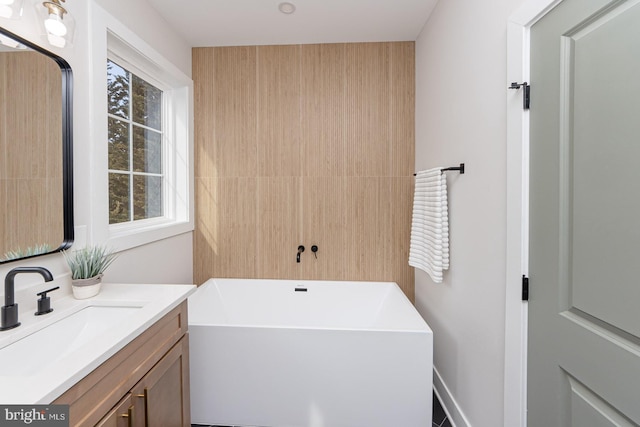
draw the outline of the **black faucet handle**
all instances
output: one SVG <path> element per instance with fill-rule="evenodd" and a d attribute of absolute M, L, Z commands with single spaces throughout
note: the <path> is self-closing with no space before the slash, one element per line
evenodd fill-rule
<path fill-rule="evenodd" d="M 47 293 L 57 290 L 59 286 L 46 290 L 36 294 L 36 295 L 41 297 L 38 300 L 37 311 L 34 315 L 41 315 L 49 313 L 53 311 L 53 308 L 51 308 L 51 304 L 50 297 L 47 296 Z"/>
<path fill-rule="evenodd" d="M 47 296 L 46 294 L 48 293 L 56 290 L 59 289 L 59 286 L 56 286 L 56 287 L 40 292 L 35 295 L 42 297 L 40 298 L 46 298 Z"/>

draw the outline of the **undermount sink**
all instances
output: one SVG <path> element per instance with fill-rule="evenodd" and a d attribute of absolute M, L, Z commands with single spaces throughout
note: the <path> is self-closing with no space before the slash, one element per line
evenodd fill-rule
<path fill-rule="evenodd" d="M 142 307 L 136 306 L 88 306 L 5 347 L 0 349 L 0 376 L 30 376 L 44 369 L 89 343 L 97 338 L 115 324 L 124 321 Z"/>

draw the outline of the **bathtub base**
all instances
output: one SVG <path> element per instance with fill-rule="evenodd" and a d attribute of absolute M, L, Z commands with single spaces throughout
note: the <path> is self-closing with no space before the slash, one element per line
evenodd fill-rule
<path fill-rule="evenodd" d="M 415 427 L 430 426 L 432 411 L 432 332 L 402 331 L 375 331 L 274 328 L 190 325 L 191 407 L 193 423 L 206 424 L 277 427 L 387 427 L 392 426 Z"/>

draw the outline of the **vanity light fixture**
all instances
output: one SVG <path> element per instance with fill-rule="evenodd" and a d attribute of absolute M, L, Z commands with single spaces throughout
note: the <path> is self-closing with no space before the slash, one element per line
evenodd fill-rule
<path fill-rule="evenodd" d="M 283 2 L 278 5 L 278 9 L 284 14 L 292 14 L 295 12 L 296 8 L 294 4 L 287 2 Z"/>
<path fill-rule="evenodd" d="M 0 0 L 0 17 L 10 19 L 19 19 L 22 14 L 22 6 L 23 0 Z"/>
<path fill-rule="evenodd" d="M 62 6 L 61 2 L 65 2 L 65 0 L 48 0 L 41 3 L 44 8 L 38 8 L 39 13 L 42 17 L 48 42 L 55 47 L 63 48 L 72 41 L 75 24 L 74 20 L 71 14 Z"/>

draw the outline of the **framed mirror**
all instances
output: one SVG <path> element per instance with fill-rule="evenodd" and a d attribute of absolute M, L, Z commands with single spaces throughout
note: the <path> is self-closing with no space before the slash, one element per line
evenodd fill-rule
<path fill-rule="evenodd" d="M 0 204 L 2 211 L 0 218 L 0 264 L 55 252 L 70 247 L 73 241 L 73 174 L 72 145 L 72 72 L 68 63 L 58 56 L 39 47 L 0 27 Z"/>

